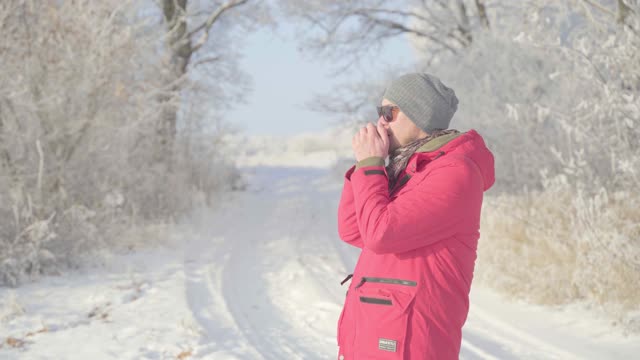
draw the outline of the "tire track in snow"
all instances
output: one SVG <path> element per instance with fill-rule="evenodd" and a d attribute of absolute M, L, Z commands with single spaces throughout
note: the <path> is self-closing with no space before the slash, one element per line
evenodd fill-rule
<path fill-rule="evenodd" d="M 222 295 L 225 299 L 230 311 L 246 337 L 265 359 L 322 359 L 322 350 L 317 345 L 317 334 L 306 330 L 292 321 L 299 312 L 303 312 L 304 306 L 287 306 L 286 298 L 298 296 L 302 293 L 314 291 L 308 286 L 304 286 L 302 291 L 298 291 L 308 277 L 295 252 L 296 234 L 304 223 L 304 216 L 296 211 L 307 206 L 302 199 L 294 194 L 282 194 L 282 186 L 305 189 L 306 183 L 305 178 L 295 181 L 299 174 L 287 169 L 270 169 L 266 168 L 257 170 L 255 179 L 258 183 L 267 185 L 264 191 L 249 194 L 231 210 L 242 218 L 245 226 L 229 234 L 227 241 L 232 243 L 228 261 L 222 272 Z"/>
<path fill-rule="evenodd" d="M 205 333 L 199 344 L 196 355 L 201 358 L 232 359 L 256 359 L 260 357 L 259 353 L 242 331 L 239 324 L 232 315 L 225 298 L 221 295 L 220 288 L 222 287 L 221 270 L 227 264 L 230 243 L 220 236 L 216 237 L 213 231 L 220 228 L 231 220 L 229 214 L 219 211 L 204 211 L 199 214 L 199 218 L 195 219 L 195 226 L 204 233 L 188 244 L 184 259 L 186 298 L 191 311 Z"/>
<path fill-rule="evenodd" d="M 468 341 L 463 337 L 461 344 L 460 358 L 464 360 L 475 359 L 496 360 L 500 358 L 493 356 L 480 348 L 474 345 Z"/>

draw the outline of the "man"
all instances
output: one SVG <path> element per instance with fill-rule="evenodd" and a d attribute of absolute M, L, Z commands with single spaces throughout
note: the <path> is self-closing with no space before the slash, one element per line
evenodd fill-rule
<path fill-rule="evenodd" d="M 338 212 L 338 232 L 342 240 L 362 250 L 354 271 L 343 282 L 351 279 L 338 325 L 339 359 L 433 359 L 442 360 L 458 358 L 461 341 L 461 330 L 468 314 L 470 289 L 475 262 L 483 195 L 494 183 L 494 159 L 479 133 L 472 129 L 466 132 L 448 128 L 458 103 L 455 93 L 436 77 L 425 73 L 410 73 L 393 80 L 384 92 L 377 126 L 370 123 L 353 136 L 352 145 L 357 163 L 346 172 Z M 384 166 L 388 154 L 389 164 Z"/>

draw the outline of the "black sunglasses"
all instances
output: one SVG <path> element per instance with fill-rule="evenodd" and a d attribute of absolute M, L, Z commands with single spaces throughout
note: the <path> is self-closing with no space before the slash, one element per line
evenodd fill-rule
<path fill-rule="evenodd" d="M 382 115 L 387 122 L 391 122 L 393 119 L 393 109 L 399 109 L 399 107 L 398 106 L 390 105 L 387 105 L 383 106 L 378 106 L 376 107 L 379 118 Z"/>

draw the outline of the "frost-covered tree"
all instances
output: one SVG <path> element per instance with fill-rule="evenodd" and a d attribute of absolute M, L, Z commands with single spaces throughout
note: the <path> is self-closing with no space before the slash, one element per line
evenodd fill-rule
<path fill-rule="evenodd" d="M 184 99 L 179 95 L 188 87 L 188 73 L 192 71 L 198 73 L 196 67 L 212 69 L 217 74 L 209 78 L 213 82 L 225 85 L 225 91 L 208 92 L 209 99 L 217 95 L 220 99 L 241 98 L 246 88 L 241 86 L 246 82 L 246 75 L 236 66 L 238 54 L 232 42 L 240 41 L 234 32 L 244 33 L 255 29 L 257 25 L 266 24 L 269 20 L 268 8 L 261 1 L 249 0 L 205 1 L 189 0 L 158 0 L 166 33 L 164 40 L 166 52 L 166 70 L 164 80 L 171 92 L 161 95 L 162 112 L 156 125 L 157 149 L 155 153 L 158 162 L 165 162 L 171 167 L 175 138 L 177 133 L 180 103 Z M 223 78 L 220 69 L 231 66 L 234 70 L 234 75 Z M 224 107 L 225 100 L 216 103 Z"/>
<path fill-rule="evenodd" d="M 167 236 L 163 231 L 144 233 L 152 224 L 168 222 L 196 205 L 214 205 L 221 192 L 242 187 L 242 180 L 224 151 L 223 135 L 230 129 L 220 119 L 203 111 L 204 106 L 229 107 L 242 80 L 227 41 L 231 35 L 226 28 L 189 29 L 195 36 L 209 29 L 210 39 L 192 55 L 190 62 L 195 79 L 173 76 L 171 51 L 166 48 L 166 25 L 157 5 L 151 2 L 109 0 L 101 1 L 66 1 L 10 0 L 0 2 L 0 104 L 0 284 L 17 284 L 23 279 L 76 265 L 106 250 L 134 247 L 141 242 L 155 242 Z M 159 119 L 166 119 L 167 100 L 174 106 L 181 105 L 175 132 L 174 165 L 169 171 L 164 162 L 158 162 L 157 127 Z M 194 25 L 211 16 L 211 11 L 193 10 Z M 206 59 L 216 55 L 214 46 L 218 46 L 222 56 L 216 61 Z M 199 101 L 206 91 L 210 97 L 206 102 Z"/>

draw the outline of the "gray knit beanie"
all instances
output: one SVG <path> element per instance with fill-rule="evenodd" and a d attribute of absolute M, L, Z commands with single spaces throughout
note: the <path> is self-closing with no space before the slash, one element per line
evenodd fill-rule
<path fill-rule="evenodd" d="M 403 113 L 407 115 L 414 124 L 426 132 L 431 132 L 435 129 L 447 129 L 453 116 L 457 109 L 458 100 L 453 89 L 449 88 L 441 82 L 439 78 L 426 73 L 410 73 L 401 76 L 391 82 L 385 91 L 383 97 L 397 105 Z"/>

